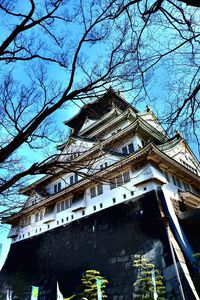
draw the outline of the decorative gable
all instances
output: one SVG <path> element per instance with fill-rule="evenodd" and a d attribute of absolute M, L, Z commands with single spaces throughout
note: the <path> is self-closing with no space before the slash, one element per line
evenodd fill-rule
<path fill-rule="evenodd" d="M 69 142 L 66 144 L 63 150 L 60 155 L 60 160 L 65 160 L 72 159 L 77 157 L 91 148 L 96 144 L 95 142 L 88 139 L 86 139 L 79 137 L 72 137 L 74 138 L 70 138 Z"/>
<path fill-rule="evenodd" d="M 172 141 L 162 146 L 162 150 L 169 156 L 173 158 L 173 159 L 181 164 L 192 172 L 198 175 L 199 173 L 200 175 L 200 165 L 198 161 L 186 143 L 181 137 L 179 140 Z"/>
<path fill-rule="evenodd" d="M 149 110 L 143 113 L 139 113 L 138 115 L 149 124 L 153 127 L 160 132 L 165 135 L 165 132 L 163 128 L 160 124 L 158 120 L 152 111 L 149 108 Z"/>
<path fill-rule="evenodd" d="M 97 121 L 95 120 L 91 120 L 93 119 L 86 118 L 85 122 L 83 124 L 81 129 L 79 130 L 82 131 L 83 131 L 91 127 L 92 127 L 92 125 Z"/>

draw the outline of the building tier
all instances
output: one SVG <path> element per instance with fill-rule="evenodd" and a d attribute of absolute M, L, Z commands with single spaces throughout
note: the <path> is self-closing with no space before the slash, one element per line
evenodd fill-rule
<path fill-rule="evenodd" d="M 8 236 L 15 243 L 86 217 L 90 215 L 127 201 L 136 201 L 141 195 L 160 188 L 171 204 L 171 208 L 177 215 L 181 212 L 195 208 L 200 207 L 200 168 L 199 163 L 183 138 L 178 133 L 172 138 L 168 138 L 165 132 L 152 111 L 148 108 L 142 113 L 135 109 L 118 94 L 110 89 L 104 96 L 99 98 L 92 103 L 85 105 L 76 116 L 64 123 L 72 129 L 68 141 L 58 147 L 59 152 L 56 159 L 58 165 L 63 166 L 54 168 L 50 175 L 45 176 L 34 183 L 22 189 L 21 193 L 27 196 L 27 200 L 21 211 L 5 219 L 4 223 L 13 225 Z"/>

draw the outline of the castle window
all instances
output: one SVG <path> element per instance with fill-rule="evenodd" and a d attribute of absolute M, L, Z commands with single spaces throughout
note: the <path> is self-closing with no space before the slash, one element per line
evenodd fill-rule
<path fill-rule="evenodd" d="M 43 218 L 43 211 L 40 211 L 39 218 L 41 221 Z"/>
<path fill-rule="evenodd" d="M 67 209 L 71 207 L 71 199 L 67 199 L 65 200 L 64 200 L 60 202 L 59 201 L 56 205 L 56 209 L 57 213 L 58 213 L 65 210 L 66 209 Z"/>
<path fill-rule="evenodd" d="M 60 208 L 62 212 L 65 208 L 65 201 L 62 201 L 61 203 L 61 207 Z"/>
<path fill-rule="evenodd" d="M 113 179 L 110 179 L 110 188 L 111 190 L 115 188 L 116 188 L 116 182 L 115 178 L 111 178 Z"/>
<path fill-rule="evenodd" d="M 20 224 L 22 229 L 24 227 L 25 227 L 31 224 L 31 216 L 30 215 L 21 220 L 21 224 Z"/>
<path fill-rule="evenodd" d="M 71 186 L 74 182 L 74 176 L 70 176 L 70 184 Z"/>
<path fill-rule="evenodd" d="M 130 172 L 125 172 L 124 174 L 123 172 L 124 183 L 126 183 L 130 181 Z"/>
<path fill-rule="evenodd" d="M 190 189 L 188 184 L 184 182 L 183 183 L 185 191 L 189 191 Z"/>
<path fill-rule="evenodd" d="M 61 182 L 58 182 L 58 183 L 54 185 L 54 194 L 55 194 L 61 190 Z"/>
<path fill-rule="evenodd" d="M 65 200 L 65 209 L 66 209 L 70 208 L 71 204 L 71 200 L 69 199 L 67 200 Z"/>
<path fill-rule="evenodd" d="M 75 183 L 79 182 L 78 181 L 78 174 L 76 174 L 74 175 Z"/>
<path fill-rule="evenodd" d="M 122 148 L 122 153 L 124 154 L 128 154 L 128 151 L 126 146 Z"/>
<path fill-rule="evenodd" d="M 180 188 L 182 188 L 180 180 L 177 178 L 176 177 L 177 186 Z"/>
<path fill-rule="evenodd" d="M 130 174 L 129 172 L 125 172 L 122 174 L 118 175 L 118 176 L 111 179 L 110 180 L 110 188 L 111 190 L 117 187 L 118 186 L 120 186 L 130 181 Z"/>
<path fill-rule="evenodd" d="M 128 149 L 129 153 L 134 153 L 134 148 L 133 143 L 131 143 L 128 145 Z"/>
<path fill-rule="evenodd" d="M 96 197 L 96 189 L 97 188 L 94 187 L 90 188 L 91 199 L 92 198 Z"/>
<path fill-rule="evenodd" d="M 103 185 L 102 184 L 98 184 L 97 187 L 97 191 L 98 195 L 103 194 Z"/>
<path fill-rule="evenodd" d="M 172 175 L 172 178 L 174 185 L 178 185 L 177 184 L 175 176 Z"/>
<path fill-rule="evenodd" d="M 123 180 L 122 175 L 119 175 L 116 177 L 117 181 L 117 186 L 121 186 L 123 184 Z"/>
<path fill-rule="evenodd" d="M 129 154 L 134 153 L 134 148 L 133 143 L 132 143 L 128 144 L 128 145 L 123 147 L 122 149 L 122 153 L 125 154 Z"/>
<path fill-rule="evenodd" d="M 78 175 L 76 172 L 74 175 L 70 176 L 70 185 L 74 185 L 73 184 L 78 182 Z"/>
<path fill-rule="evenodd" d="M 61 203 L 57 203 L 56 206 L 56 210 L 58 214 L 61 210 Z"/>
<path fill-rule="evenodd" d="M 39 220 L 39 213 L 36 213 L 35 216 L 35 222 L 38 222 Z"/>
<path fill-rule="evenodd" d="M 198 174 L 197 169 L 192 167 L 192 166 L 184 161 L 185 160 L 180 159 L 180 162 L 187 168 L 193 172 L 197 174 Z M 188 161 L 188 158 L 187 159 Z"/>
<path fill-rule="evenodd" d="M 91 199 L 92 198 L 93 198 L 101 194 L 103 194 L 103 185 L 101 184 L 97 184 L 99 185 L 90 188 Z"/>
<path fill-rule="evenodd" d="M 164 175 L 168 182 L 170 182 L 169 174 L 165 171 L 163 170 Z"/>
<path fill-rule="evenodd" d="M 42 210 L 38 212 L 35 214 L 35 222 L 37 222 L 41 220 L 42 220 L 44 215 Z"/>

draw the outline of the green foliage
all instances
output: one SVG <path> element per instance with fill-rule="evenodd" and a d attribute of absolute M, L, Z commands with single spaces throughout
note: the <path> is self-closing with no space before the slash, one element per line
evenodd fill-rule
<path fill-rule="evenodd" d="M 12 285 L 14 292 L 15 296 L 19 298 L 19 299 L 23 298 L 25 291 L 26 293 L 27 286 L 29 286 L 27 279 L 24 273 L 20 272 L 16 272 L 18 273 L 15 273 L 15 277 L 13 283 L 13 287 Z"/>
<path fill-rule="evenodd" d="M 108 282 L 104 277 L 100 276 L 100 272 L 99 272 L 95 270 L 86 270 L 81 280 L 81 293 L 80 295 L 89 299 L 90 300 L 96 300 L 97 298 L 97 289 L 96 280 L 99 279 L 102 281 L 101 289 L 102 293 L 102 299 L 106 299 L 107 297 L 105 293 L 105 289 Z"/>
<path fill-rule="evenodd" d="M 138 271 L 137 278 L 136 282 L 134 283 L 135 295 L 134 299 L 143 300 L 154 300 L 154 290 L 156 286 L 156 292 L 158 296 L 157 299 L 160 300 L 165 300 L 166 298 L 166 291 L 163 280 L 163 275 L 162 277 L 157 269 L 156 269 L 154 264 L 149 262 L 149 260 L 144 258 L 140 255 L 136 255 L 135 258 L 133 265 L 137 270 Z M 153 273 L 155 274 L 153 280 Z"/>
<path fill-rule="evenodd" d="M 77 295 L 73 295 L 67 298 L 64 298 L 64 300 L 75 300 L 79 298 L 77 298 L 78 296 Z"/>
<path fill-rule="evenodd" d="M 196 264 L 199 268 L 200 264 L 200 252 L 198 252 L 194 254 L 193 257 L 196 258 Z"/>
<path fill-rule="evenodd" d="M 68 298 L 63 299 L 66 300 L 79 300 L 83 297 L 85 297 L 89 300 L 97 300 L 97 287 L 96 280 L 99 279 L 102 281 L 101 289 L 102 295 L 102 299 L 106 299 L 107 297 L 107 295 L 105 293 L 105 289 L 108 283 L 108 281 L 99 274 L 101 273 L 95 270 L 86 270 L 82 278 L 81 279 L 81 284 L 79 289 L 80 291 L 81 292 L 76 295 L 73 295 Z"/>

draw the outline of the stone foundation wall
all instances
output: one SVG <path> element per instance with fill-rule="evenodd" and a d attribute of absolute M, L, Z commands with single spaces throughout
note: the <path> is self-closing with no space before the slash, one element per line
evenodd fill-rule
<path fill-rule="evenodd" d="M 98 270 L 109 282 L 107 290 L 108 300 L 129 300 L 133 299 L 133 286 L 136 276 L 133 266 L 134 254 L 146 254 L 149 258 L 153 260 L 157 267 L 167 269 L 172 263 L 166 238 L 165 230 L 161 221 L 155 197 L 152 191 L 136 201 L 135 200 L 120 204 L 79 220 L 75 221 L 68 225 L 61 226 L 48 232 L 12 245 L 7 259 L 0 276 L 1 295 L 5 294 L 5 290 L 9 287 L 14 289 L 15 293 L 19 300 L 30 299 L 30 286 L 35 285 L 40 287 L 40 300 L 56 300 L 56 282 L 59 281 L 60 289 L 65 297 L 72 295 L 80 281 L 83 271 L 90 269 Z M 171 299 L 178 299 L 172 295 Z"/>

